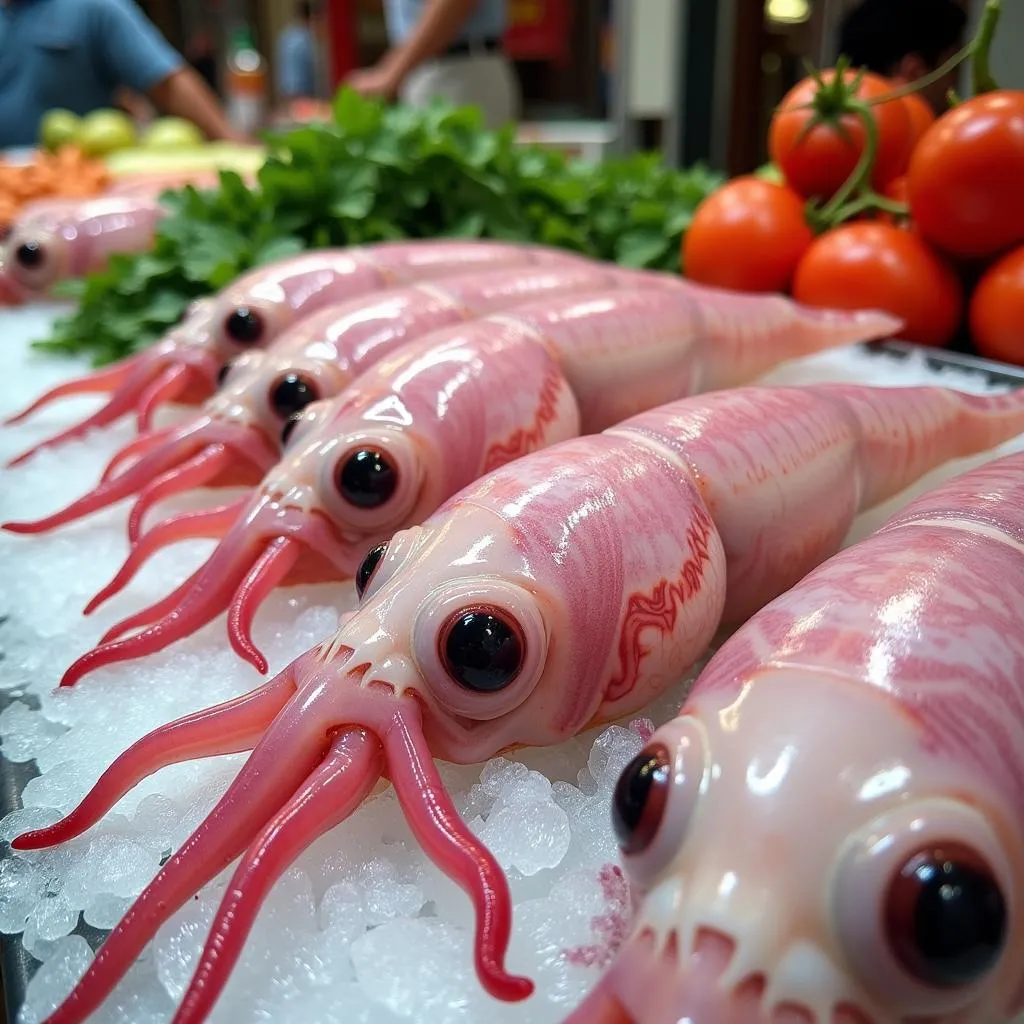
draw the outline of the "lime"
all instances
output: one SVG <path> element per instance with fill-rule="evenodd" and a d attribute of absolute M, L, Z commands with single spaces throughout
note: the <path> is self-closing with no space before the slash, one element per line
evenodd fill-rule
<path fill-rule="evenodd" d="M 156 120 L 143 135 L 140 144 L 143 148 L 168 150 L 189 148 L 201 145 L 206 141 L 199 128 L 189 120 L 175 117 L 167 117 Z"/>
<path fill-rule="evenodd" d="M 39 140 L 41 146 L 49 150 L 54 151 L 64 145 L 75 141 L 81 124 L 80 118 L 70 110 L 56 108 L 47 112 L 40 123 Z"/>
<path fill-rule="evenodd" d="M 108 109 L 101 109 L 92 112 L 83 118 L 75 141 L 87 156 L 104 156 L 115 151 L 135 146 L 136 134 L 134 123 L 128 115 L 120 111 Z"/>

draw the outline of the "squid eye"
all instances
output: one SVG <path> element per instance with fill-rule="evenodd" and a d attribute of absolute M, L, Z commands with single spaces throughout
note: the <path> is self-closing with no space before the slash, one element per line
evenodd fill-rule
<path fill-rule="evenodd" d="M 283 418 L 289 418 L 299 413 L 319 397 L 316 385 L 307 378 L 295 373 L 289 373 L 272 388 L 270 395 L 270 403 L 275 412 Z"/>
<path fill-rule="evenodd" d="M 375 509 L 385 504 L 395 493 L 398 487 L 398 472 L 392 461 L 378 449 L 367 448 L 354 451 L 341 463 L 336 474 L 337 487 L 341 495 L 346 501 L 360 509 Z"/>
<path fill-rule="evenodd" d="M 355 577 L 355 584 L 358 596 L 362 596 L 370 582 L 377 567 L 384 557 L 388 548 L 388 543 L 384 542 L 372 548 L 364 557 L 357 570 Z"/>
<path fill-rule="evenodd" d="M 45 248 L 38 242 L 32 240 L 19 245 L 15 251 L 15 258 L 22 267 L 29 270 L 38 268 L 44 263 L 46 256 Z"/>
<path fill-rule="evenodd" d="M 230 373 L 233 366 L 233 361 L 228 361 L 221 366 L 217 374 L 217 383 L 218 387 L 223 385 Z"/>
<path fill-rule="evenodd" d="M 505 689 L 516 679 L 525 662 L 525 642 L 519 625 L 505 618 L 503 614 L 494 609 L 484 608 L 470 608 L 457 613 L 441 632 L 439 650 L 442 665 L 449 676 L 465 689 L 480 693 L 493 693 Z"/>
<path fill-rule="evenodd" d="M 936 988 L 952 988 L 975 983 L 994 967 L 1004 947 L 1007 924 L 1006 901 L 992 869 L 976 852 L 959 843 L 937 843 L 915 853 L 892 879 L 887 894 L 885 914 L 886 936 L 898 961 L 915 979 Z"/>
<path fill-rule="evenodd" d="M 624 855 L 635 855 L 643 853 L 652 845 L 664 818 L 671 782 L 672 763 L 670 753 L 664 745 L 659 744 L 640 752 L 624 769 L 615 787 L 612 808 L 613 829 Z"/>
<path fill-rule="evenodd" d="M 231 339 L 241 344 L 249 345 L 258 343 L 263 337 L 265 330 L 264 320 L 260 313 L 246 306 L 240 306 L 227 316 L 224 325 L 224 330 Z"/>

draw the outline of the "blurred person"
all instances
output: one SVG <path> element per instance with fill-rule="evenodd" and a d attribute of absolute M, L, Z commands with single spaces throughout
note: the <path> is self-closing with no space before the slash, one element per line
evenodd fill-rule
<path fill-rule="evenodd" d="M 900 84 L 914 82 L 936 70 L 961 48 L 968 18 L 966 11 L 958 0 L 862 0 L 845 17 L 840 29 L 839 52 L 849 57 L 854 67 L 867 69 Z M 947 109 L 946 94 L 957 85 L 960 69 L 954 69 L 920 90 L 920 94 L 938 114 Z"/>
<path fill-rule="evenodd" d="M 288 101 L 299 98 L 312 98 L 318 96 L 317 53 L 314 29 L 315 9 L 311 2 L 300 2 L 295 4 L 293 20 L 278 35 L 275 55 L 276 89 L 279 99 Z"/>
<path fill-rule="evenodd" d="M 203 25 L 198 27 L 192 32 L 185 50 L 186 59 L 216 94 L 219 88 L 219 63 L 216 44 L 214 35 L 209 26 Z"/>
<path fill-rule="evenodd" d="M 500 49 L 507 24 L 507 0 L 384 0 L 389 49 L 375 66 L 353 72 L 345 82 L 363 94 L 399 100 L 414 107 L 422 107 L 439 98 L 460 105 L 475 105 L 482 110 L 487 127 L 496 128 L 519 118 L 520 88 L 512 64 Z"/>
<path fill-rule="evenodd" d="M 49 110 L 62 107 L 82 116 L 95 109 L 111 107 L 129 91 L 148 98 L 162 113 L 192 120 L 208 138 L 240 142 L 249 141 L 228 123 L 218 101 L 205 82 L 168 43 L 133 0 L 0 0 L 0 147 L 35 145 L 41 120 Z"/>

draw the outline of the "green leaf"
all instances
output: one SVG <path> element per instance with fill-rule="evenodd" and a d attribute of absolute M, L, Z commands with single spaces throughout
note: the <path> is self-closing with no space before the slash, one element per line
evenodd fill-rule
<path fill-rule="evenodd" d="M 664 232 L 651 228 L 639 228 L 622 234 L 616 246 L 616 260 L 625 267 L 641 268 L 653 266 L 666 254 L 671 244 Z"/>
<path fill-rule="evenodd" d="M 256 266 L 280 260 L 303 251 L 306 247 L 301 239 L 292 234 L 273 239 L 262 246 L 253 254 L 252 263 Z"/>

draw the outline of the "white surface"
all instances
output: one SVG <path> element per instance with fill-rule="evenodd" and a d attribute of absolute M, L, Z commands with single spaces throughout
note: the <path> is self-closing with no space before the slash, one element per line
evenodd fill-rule
<path fill-rule="evenodd" d="M 626 891 L 609 866 L 617 859 L 609 823 L 609 796 L 619 769 L 641 746 L 638 734 L 616 727 L 546 750 L 479 768 L 444 768 L 458 806 L 486 837 L 510 873 L 515 903 L 515 933 L 509 965 L 538 982 L 537 996 L 515 1007 L 486 998 L 473 977 L 470 958 L 471 916 L 468 900 L 427 861 L 411 839 L 389 789 L 306 853 L 274 891 L 212 1020 L 237 1024 L 258 1020 L 320 1024 L 558 1021 L 598 977 L 610 941 L 626 929 Z M 126 592 L 88 620 L 79 615 L 84 602 L 111 576 L 126 552 L 123 505 L 51 534 L 33 538 L 0 536 L 0 641 L 0 689 L 41 700 L 41 713 L 16 700 L 0 717 L 3 753 L 14 761 L 37 760 L 42 774 L 25 788 L 25 808 L 0 823 L 0 931 L 24 933 L 25 945 L 43 964 L 30 986 L 23 1022 L 39 1021 L 57 1002 L 92 957 L 83 939 L 69 935 L 83 910 L 87 922 L 109 928 L 157 869 L 162 855 L 182 842 L 226 787 L 243 756 L 216 758 L 166 769 L 131 792 L 111 815 L 84 836 L 52 851 L 13 856 L 5 840 L 71 809 L 95 778 L 130 742 L 158 724 L 250 689 L 261 679 L 226 648 L 223 618 L 159 655 L 98 672 L 70 692 L 52 693 L 62 671 L 119 617 L 166 592 L 204 558 L 212 543 L 194 542 L 163 552 Z M 167 1021 L 186 981 L 227 877 L 223 876 L 161 928 L 158 938 L 93 1021 L 144 1024 Z M 0 473 L 0 519 L 34 517 L 61 506 L 91 486 L 110 453 L 133 435 L 126 424 Z M 276 670 L 332 630 L 339 610 L 351 601 L 351 588 L 321 586 L 278 592 L 260 612 L 254 634 Z M 20 406 L 49 384 L 76 371 L 73 363 L 28 357 L 26 341 L 46 332 L 47 316 L 34 311 L 0 312 L 0 414 Z M 903 385 L 937 379 L 920 364 L 877 359 L 854 352 L 829 354 L 774 376 L 780 382 L 854 379 Z M 95 404 L 77 399 L 39 415 L 29 426 L 0 429 L 0 459 L 22 449 Z M 671 715 L 683 692 L 682 685 L 647 712 L 658 723 Z M 946 381 L 978 391 L 979 378 L 950 375 Z M 881 520 L 891 506 L 861 520 L 858 535 Z M 563 953 L 574 948 L 592 967 L 572 966 Z M 966 467 L 960 462 L 917 488 Z"/>

